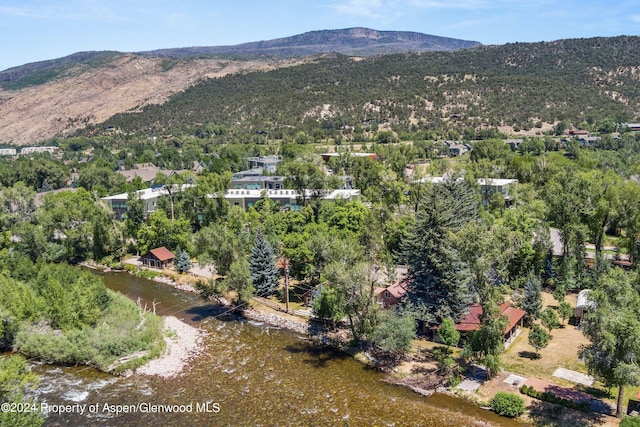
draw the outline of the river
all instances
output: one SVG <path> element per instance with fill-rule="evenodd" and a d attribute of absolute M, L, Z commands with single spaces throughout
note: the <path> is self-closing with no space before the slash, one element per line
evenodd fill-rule
<path fill-rule="evenodd" d="M 176 290 L 168 286 L 122 273 L 96 273 L 101 275 L 108 287 L 150 304 L 156 300 L 158 315 L 172 315 L 207 330 L 206 351 L 192 361 L 187 372 L 177 378 L 167 379 L 134 375 L 128 378 L 111 376 L 86 367 L 63 367 L 35 364 L 33 369 L 42 377 L 37 399 L 50 405 L 70 405 L 66 408 L 73 413 L 48 413 L 46 426 L 137 426 L 157 425 L 168 426 L 276 426 L 511 426 L 522 425 L 460 399 L 445 395 L 421 396 L 405 388 L 385 383 L 381 374 L 364 366 L 341 352 L 317 349 L 302 337 L 271 327 L 230 317 L 214 317 L 221 310 L 214 305 L 206 303 L 193 294 Z M 171 408 L 153 405 L 179 405 Z M 165 412 L 176 409 L 182 412 L 176 413 Z"/>

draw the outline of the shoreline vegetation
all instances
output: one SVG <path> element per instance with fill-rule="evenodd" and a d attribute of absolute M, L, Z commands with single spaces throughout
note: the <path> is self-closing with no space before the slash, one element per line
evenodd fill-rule
<path fill-rule="evenodd" d="M 277 310 L 254 298 L 252 305 L 242 311 L 242 317 L 248 321 L 257 322 L 305 336 L 312 344 L 342 351 L 353 357 L 356 361 L 375 368 L 384 373 L 384 382 L 407 388 L 416 393 L 426 397 L 436 394 L 444 394 L 462 399 L 472 403 L 483 409 L 492 410 L 484 392 L 479 395 L 457 392 L 454 387 L 446 387 L 446 376 L 437 373 L 437 362 L 429 362 L 414 351 L 410 352 L 402 363 L 392 368 L 380 364 L 373 356 L 356 346 L 349 346 L 348 332 L 342 331 L 330 333 L 322 332 L 319 323 L 316 331 L 308 326 L 313 323 L 306 319 L 301 319 L 297 316 Z M 149 361 L 131 373 L 143 375 L 157 375 L 166 379 L 181 375 L 188 371 L 188 362 L 205 351 L 204 338 L 207 333 L 176 318 L 170 316 L 165 318 L 165 330 L 176 331 L 181 338 L 177 339 L 171 332 L 165 335 L 167 349 L 160 357 Z M 181 276 L 160 274 L 150 279 L 182 291 L 199 294 L 198 290 L 193 285 L 176 280 Z M 487 384 L 488 391 L 503 390 L 513 391 L 506 385 L 497 385 L 494 380 Z M 536 423 L 535 417 L 542 414 L 526 415 L 520 420 Z M 217 300 L 222 306 L 232 308 L 232 304 L 225 297 Z M 616 419 L 606 416 L 603 426 L 614 426 Z M 570 417 L 566 408 L 563 417 Z M 84 265 L 91 268 L 103 269 L 101 267 Z M 525 397 L 525 401 L 530 402 L 531 398 Z M 135 273 L 130 270 L 124 270 L 131 274 Z"/>
<path fill-rule="evenodd" d="M 2 319 L 0 326 L 0 347 L 28 359 L 36 359 L 48 364 L 75 365 L 86 365 L 108 373 L 118 374 L 137 367 L 161 354 L 166 346 L 162 337 L 162 318 L 121 294 L 107 289 L 101 279 L 87 272 L 79 272 L 77 267 L 65 264 L 35 263 L 25 256 L 14 252 L 2 251 L 0 270 L 0 312 Z"/>
<path fill-rule="evenodd" d="M 378 364 L 374 357 L 358 348 L 349 345 L 346 330 L 339 330 L 334 333 L 323 333 L 320 324 L 315 325 L 307 319 L 301 319 L 297 316 L 269 307 L 257 299 L 253 299 L 254 305 L 245 308 L 242 312 L 242 317 L 248 321 L 257 322 L 305 336 L 312 344 L 336 349 L 345 352 L 361 363 L 375 368 L 386 374 L 385 381 L 389 383 L 406 387 L 419 394 L 426 396 L 436 393 L 455 395 L 442 385 L 445 379 L 432 375 L 422 378 L 411 378 L 398 376 L 396 372 Z M 146 364 L 135 370 L 135 374 L 158 375 L 167 378 L 180 374 L 183 366 L 191 359 L 205 350 L 203 340 L 206 332 L 190 325 L 172 316 L 162 316 L 165 320 L 165 331 L 169 331 L 169 337 L 165 332 L 166 350 L 159 358 L 148 361 Z M 201 294 L 192 284 L 178 281 L 176 275 L 161 273 L 149 279 L 172 287 L 178 290 L 195 294 Z M 82 266 L 102 271 L 120 271 L 135 275 L 135 271 L 130 269 L 114 270 L 102 265 L 83 263 Z M 226 298 L 218 298 L 218 302 L 222 307 L 233 308 L 232 304 Z M 173 368 L 174 365 L 180 365 L 179 369 L 171 369 L 166 374 L 162 374 L 162 367 Z M 178 339 L 170 332 L 175 330 L 184 332 L 183 337 L 178 333 Z"/>

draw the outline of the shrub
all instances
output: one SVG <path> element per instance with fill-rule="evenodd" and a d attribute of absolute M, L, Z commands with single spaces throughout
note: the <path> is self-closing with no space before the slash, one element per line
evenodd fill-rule
<path fill-rule="evenodd" d="M 640 417 L 636 416 L 625 416 L 622 420 L 620 424 L 620 427 L 640 427 Z"/>
<path fill-rule="evenodd" d="M 495 394 L 491 401 L 491 407 L 498 415 L 515 418 L 523 414 L 525 409 L 523 399 L 519 396 L 515 394 L 501 391 Z"/>
<path fill-rule="evenodd" d="M 561 398 L 552 393 L 546 392 L 542 392 L 538 391 L 531 387 L 525 385 L 521 387 L 520 392 L 531 397 L 554 404 L 558 404 L 568 408 L 579 410 L 583 412 L 590 412 L 590 403 L 586 401 L 574 402 L 576 401 Z"/>

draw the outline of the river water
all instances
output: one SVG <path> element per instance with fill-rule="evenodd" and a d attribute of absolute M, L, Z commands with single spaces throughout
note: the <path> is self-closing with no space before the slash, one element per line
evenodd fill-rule
<path fill-rule="evenodd" d="M 220 308 L 202 301 L 198 296 L 176 290 L 168 286 L 122 273 L 100 273 L 108 287 L 145 302 L 160 301 L 156 311 L 162 315 L 172 315 L 207 330 L 206 351 L 192 361 L 187 372 L 177 378 L 167 379 L 134 375 L 128 378 L 110 376 L 87 367 L 61 367 L 35 364 L 33 369 L 42 377 L 37 399 L 50 405 L 69 405 L 67 410 L 79 411 L 84 407 L 84 413 L 48 413 L 45 426 L 138 426 L 158 425 L 167 426 L 430 426 L 510 426 L 521 425 L 482 409 L 461 399 L 443 395 L 421 396 L 405 388 L 383 383 L 383 375 L 366 367 L 340 352 L 314 348 L 303 337 L 264 325 L 224 316 L 216 317 Z M 182 405 L 169 409 L 156 405 Z M 126 409 L 131 412 L 115 414 Z M 182 412 L 165 412 L 176 409 Z"/>

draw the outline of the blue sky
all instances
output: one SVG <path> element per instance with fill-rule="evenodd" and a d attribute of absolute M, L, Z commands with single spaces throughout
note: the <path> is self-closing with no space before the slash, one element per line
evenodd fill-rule
<path fill-rule="evenodd" d="M 176 47 L 226 45 L 283 37 L 314 30 L 365 27 L 381 30 L 403 30 L 477 41 L 487 44 L 545 41 L 567 38 L 625 35 L 640 35 L 640 0 L 564 0 L 266 0 L 254 1 L 184 0 L 0 0 L 0 70 L 36 61 L 61 57 L 78 51 L 99 50 L 137 51 Z"/>

